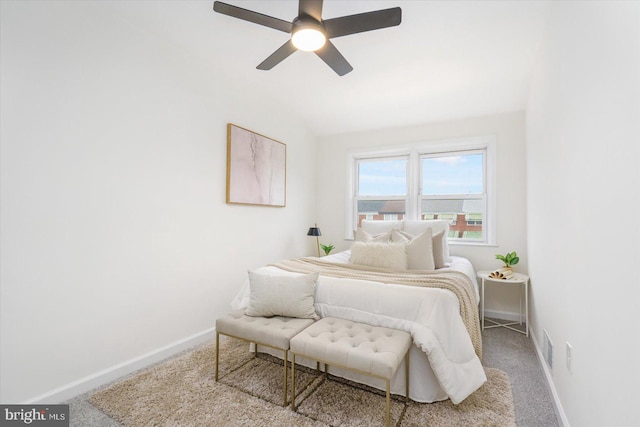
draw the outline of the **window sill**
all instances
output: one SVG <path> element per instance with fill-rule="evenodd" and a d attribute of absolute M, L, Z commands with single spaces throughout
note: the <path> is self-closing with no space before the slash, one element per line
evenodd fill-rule
<path fill-rule="evenodd" d="M 467 246 L 488 247 L 498 247 L 498 245 L 493 243 L 482 242 L 460 241 L 455 241 L 449 240 L 448 243 L 451 246 Z"/>

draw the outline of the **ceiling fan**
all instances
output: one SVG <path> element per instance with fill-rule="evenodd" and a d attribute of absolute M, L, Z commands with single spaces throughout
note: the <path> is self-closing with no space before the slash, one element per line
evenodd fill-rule
<path fill-rule="evenodd" d="M 291 34 L 291 38 L 256 67 L 261 70 L 269 70 L 282 61 L 297 50 L 313 51 L 341 77 L 354 69 L 329 39 L 362 32 L 395 26 L 401 24 L 401 8 L 398 7 L 323 20 L 322 15 L 323 0 L 299 0 L 298 16 L 290 22 L 218 1 L 214 2 L 214 11 Z"/>

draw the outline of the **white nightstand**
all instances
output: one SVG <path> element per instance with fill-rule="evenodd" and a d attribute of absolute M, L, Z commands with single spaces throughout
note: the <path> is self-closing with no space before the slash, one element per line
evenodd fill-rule
<path fill-rule="evenodd" d="M 492 271 L 480 271 L 476 274 L 481 280 L 481 322 L 482 330 L 497 327 L 503 327 L 525 334 L 528 338 L 529 334 L 528 305 L 528 293 L 529 275 L 514 272 L 512 277 L 508 279 L 499 279 L 490 277 L 489 275 Z M 486 319 L 486 321 L 494 324 L 485 327 L 485 316 L 484 312 L 485 298 L 485 286 L 486 282 L 493 282 L 514 285 L 521 285 L 524 289 L 524 309 L 525 329 L 523 330 L 512 327 L 514 325 L 522 325 L 522 291 L 520 294 L 520 322 L 508 322 L 504 323 L 495 321 L 491 319 Z"/>

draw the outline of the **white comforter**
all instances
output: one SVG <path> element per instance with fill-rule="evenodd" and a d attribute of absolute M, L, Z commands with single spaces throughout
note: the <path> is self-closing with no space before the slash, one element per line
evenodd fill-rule
<path fill-rule="evenodd" d="M 320 276 L 316 290 L 315 308 L 321 317 L 336 317 L 373 325 L 393 328 L 410 332 L 414 343 L 410 351 L 410 397 L 417 402 L 432 402 L 450 398 L 453 403 L 459 403 L 480 387 L 486 380 L 485 373 L 460 316 L 458 300 L 452 292 L 443 289 L 387 284 L 378 282 Z M 475 285 L 475 272 L 470 262 L 465 258 L 453 257 L 450 268 L 467 274 Z M 246 308 L 249 300 L 249 284 L 248 279 L 232 303 L 232 309 Z M 335 370 L 335 374 L 380 388 L 376 380 L 350 372 Z M 404 395 L 404 367 L 401 365 L 392 381 L 392 392 Z M 326 261 L 349 262 L 349 251 L 322 258 Z M 256 270 L 271 274 L 298 275 L 271 266 L 266 266 Z"/>

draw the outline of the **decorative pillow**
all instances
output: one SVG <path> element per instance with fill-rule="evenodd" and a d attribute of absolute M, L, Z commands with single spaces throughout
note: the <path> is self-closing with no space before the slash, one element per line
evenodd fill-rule
<path fill-rule="evenodd" d="M 436 269 L 447 267 L 449 266 L 445 260 L 444 253 L 444 246 L 446 241 L 445 236 L 445 231 L 443 230 L 432 236 L 432 244 L 434 264 Z M 416 237 L 404 231 L 396 231 L 392 236 L 392 241 L 397 242 L 402 242 L 407 243 Z"/>
<path fill-rule="evenodd" d="M 351 247 L 351 262 L 355 264 L 398 271 L 407 269 L 407 252 L 404 244 L 385 243 L 375 242 L 370 243 L 360 242 L 354 242 Z"/>
<path fill-rule="evenodd" d="M 432 242 L 433 240 L 433 254 L 435 266 L 436 269 L 448 267 L 447 260 L 445 255 L 445 251 L 447 247 L 447 237 L 445 234 L 445 229 L 433 234 Z"/>
<path fill-rule="evenodd" d="M 444 229 L 444 234 L 443 238 L 444 244 L 444 252 L 445 262 L 451 262 L 450 257 L 447 237 L 448 237 L 450 221 L 446 220 L 405 220 L 403 231 L 404 231 L 414 236 L 418 235 L 428 228 L 432 228 L 432 234 L 435 235 Z"/>
<path fill-rule="evenodd" d="M 363 220 L 361 223 L 361 228 L 369 234 L 374 235 L 387 232 L 391 232 L 391 230 L 396 229 L 403 230 L 403 221 L 399 220 Z"/>
<path fill-rule="evenodd" d="M 389 232 L 380 233 L 375 235 L 372 235 L 368 233 L 361 228 L 359 228 L 354 232 L 355 240 L 356 241 L 368 243 L 373 242 L 389 242 L 391 238 L 391 233 Z"/>
<path fill-rule="evenodd" d="M 249 271 L 250 291 L 249 305 L 245 310 L 246 316 L 257 316 L 270 317 L 277 316 L 318 319 L 314 305 L 315 290 L 318 278 L 318 273 L 306 274 L 299 276 L 274 275 Z"/>
<path fill-rule="evenodd" d="M 405 244 L 407 251 L 407 259 L 408 269 L 413 270 L 434 270 L 435 268 L 433 249 L 433 243 L 431 229 L 428 229 L 419 235 L 414 237 L 404 232 L 397 230 L 392 230 L 392 242 Z"/>

